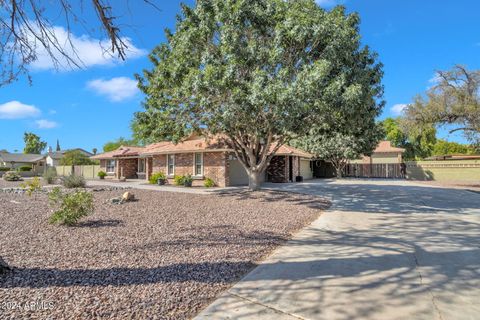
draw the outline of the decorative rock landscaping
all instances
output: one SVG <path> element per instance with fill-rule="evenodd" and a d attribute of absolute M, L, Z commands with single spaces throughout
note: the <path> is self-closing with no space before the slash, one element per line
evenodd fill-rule
<path fill-rule="evenodd" d="M 315 219 L 328 204 L 320 198 L 310 196 L 268 192 L 251 193 L 247 192 L 218 195 L 202 195 L 140 190 L 135 189 L 136 202 L 126 202 L 120 206 L 107 204 L 108 199 L 119 196 L 119 191 L 94 192 L 95 212 L 72 227 L 50 225 L 48 221 L 51 211 L 47 203 L 47 194 L 41 193 L 34 198 L 14 193 L 0 193 L 0 244 L 0 255 L 13 271 L 0 275 L 0 301 L 6 303 L 0 314 L 3 319 L 74 319 L 189 319 L 252 268 L 255 263 L 289 238 L 292 233 Z M 24 308 L 34 303 L 36 308 Z"/>

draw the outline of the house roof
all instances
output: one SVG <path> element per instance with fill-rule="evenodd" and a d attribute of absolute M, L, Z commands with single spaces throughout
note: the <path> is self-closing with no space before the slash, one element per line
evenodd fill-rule
<path fill-rule="evenodd" d="M 374 151 L 374 153 L 404 153 L 405 151 L 406 150 L 402 148 L 392 147 L 390 141 L 380 141 L 380 142 L 377 147 Z"/>
<path fill-rule="evenodd" d="M 108 159 L 126 157 L 132 157 L 139 156 L 141 151 L 142 151 L 146 148 L 142 147 L 134 146 L 122 146 L 118 148 L 118 149 L 93 156 L 89 157 L 92 159 L 96 159 L 99 160 L 104 159 Z"/>
<path fill-rule="evenodd" d="M 87 156 L 91 156 L 94 154 L 81 148 L 73 148 L 75 149 L 70 149 L 57 151 L 49 153 L 48 153 L 44 156 L 49 156 L 53 159 L 58 160 L 62 158 L 66 152 L 75 151 L 79 151 L 83 153 Z"/>
<path fill-rule="evenodd" d="M 211 152 L 234 151 L 220 136 L 207 137 L 193 135 L 189 138 L 176 144 L 169 141 L 164 141 L 148 145 L 144 147 L 123 146 L 116 150 L 89 157 L 92 159 L 109 159 L 123 157 L 149 156 L 159 154 L 185 153 L 202 152 Z M 277 150 L 276 155 L 293 155 L 303 157 L 312 158 L 311 154 L 290 146 L 284 145 Z M 273 149 L 274 145 L 270 148 Z"/>
<path fill-rule="evenodd" d="M 46 157 L 44 155 L 36 154 L 32 154 L 12 153 L 0 153 L 0 158 L 3 162 L 10 163 L 8 162 L 25 163 L 34 163 L 42 160 Z"/>
<path fill-rule="evenodd" d="M 438 155 L 429 157 L 424 160 L 428 160 L 472 160 L 476 160 L 480 159 L 480 154 L 474 155 L 467 155 L 457 154 L 454 154 L 450 155 Z"/>
<path fill-rule="evenodd" d="M 227 144 L 217 137 L 209 138 L 201 137 L 197 136 L 193 136 L 185 141 L 180 142 L 176 144 L 172 142 L 161 142 L 153 144 L 146 146 L 141 154 L 144 155 L 162 154 L 175 153 L 186 153 L 191 152 L 210 151 L 212 152 L 229 151 L 231 150 Z"/>
<path fill-rule="evenodd" d="M 283 145 L 277 150 L 276 155 L 293 155 L 307 158 L 311 158 L 314 156 L 313 155 L 309 153 L 294 147 L 287 145 Z M 273 146 L 270 148 L 272 149 L 275 147 Z"/>

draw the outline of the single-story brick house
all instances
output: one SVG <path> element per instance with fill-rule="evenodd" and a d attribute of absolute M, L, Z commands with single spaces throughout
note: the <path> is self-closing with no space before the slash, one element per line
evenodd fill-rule
<path fill-rule="evenodd" d="M 232 149 L 216 138 L 207 139 L 201 136 L 192 136 L 177 144 L 166 141 L 155 143 L 144 147 L 128 146 L 123 146 L 114 151 L 92 156 L 91 159 L 99 160 L 101 169 L 111 176 L 117 178 L 121 177 L 143 179 L 148 180 L 153 173 L 164 172 L 171 184 L 175 175 L 192 175 L 195 185 L 203 185 L 204 178 L 212 178 L 218 187 L 231 186 L 248 184 L 248 177 L 244 168 L 236 158 Z M 263 181 L 281 182 L 295 181 L 297 176 L 303 176 L 303 179 L 309 179 L 313 177 L 310 163 L 311 155 L 301 150 L 288 146 L 281 146 L 272 159 L 263 177 Z"/>

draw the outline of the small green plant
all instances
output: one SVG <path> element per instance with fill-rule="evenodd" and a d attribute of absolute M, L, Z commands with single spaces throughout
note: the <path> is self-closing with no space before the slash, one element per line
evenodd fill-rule
<path fill-rule="evenodd" d="M 186 187 L 192 187 L 193 179 L 191 175 L 190 174 L 186 174 L 188 175 L 184 176 L 183 181 L 183 185 Z"/>
<path fill-rule="evenodd" d="M 22 172 L 28 172 L 32 170 L 32 167 L 30 166 L 22 166 L 18 168 L 17 167 L 17 171 Z"/>
<path fill-rule="evenodd" d="M 0 172 L 4 172 L 9 171 L 12 169 L 8 167 L 0 167 Z"/>
<path fill-rule="evenodd" d="M 159 179 L 164 180 L 166 180 L 166 177 L 164 173 L 162 172 L 159 172 L 152 174 L 149 179 L 149 183 L 152 184 L 157 184 Z"/>
<path fill-rule="evenodd" d="M 58 209 L 49 217 L 49 222 L 53 224 L 61 224 L 70 226 L 76 224 L 80 218 L 90 215 L 94 212 L 93 194 L 84 190 L 77 190 L 73 192 L 65 193 L 59 187 L 55 187 L 49 194 L 49 199 L 50 205 Z"/>
<path fill-rule="evenodd" d="M 215 184 L 214 180 L 210 178 L 206 178 L 204 182 L 204 186 L 208 188 L 214 187 L 215 185 Z"/>
<path fill-rule="evenodd" d="M 43 177 L 45 181 L 49 184 L 54 184 L 57 178 L 57 174 L 56 169 L 52 167 L 48 167 L 46 171 L 44 172 Z"/>
<path fill-rule="evenodd" d="M 97 174 L 97 175 L 100 179 L 104 179 L 107 175 L 107 173 L 103 171 L 99 171 Z"/>
<path fill-rule="evenodd" d="M 40 179 L 37 177 L 33 178 L 33 179 L 21 184 L 20 187 L 27 190 L 26 191 L 27 195 L 31 197 L 34 192 L 41 190 L 42 186 L 41 185 Z"/>
<path fill-rule="evenodd" d="M 3 175 L 3 179 L 6 181 L 22 181 L 23 179 L 20 175 L 20 174 L 14 171 L 8 171 Z"/>
<path fill-rule="evenodd" d="M 65 177 L 63 180 L 63 185 L 67 188 L 85 188 L 86 184 L 86 183 L 85 179 L 81 176 L 73 175 L 72 175 Z"/>
<path fill-rule="evenodd" d="M 175 175 L 174 178 L 174 184 L 178 186 L 183 186 L 184 184 L 184 182 L 185 176 L 181 175 Z"/>

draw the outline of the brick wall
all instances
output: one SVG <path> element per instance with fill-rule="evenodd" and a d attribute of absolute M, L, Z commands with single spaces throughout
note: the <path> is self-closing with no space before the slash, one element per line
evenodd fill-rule
<path fill-rule="evenodd" d="M 214 180 L 217 186 L 223 187 L 228 185 L 227 164 L 227 155 L 223 152 L 208 152 L 203 154 L 204 176 Z M 175 155 L 175 167 L 174 174 L 177 175 L 188 175 L 186 174 L 194 175 L 194 153 L 179 153 Z M 152 173 L 162 172 L 166 174 L 167 170 L 167 159 L 166 155 L 154 155 L 152 159 L 151 172 Z M 194 177 L 193 186 L 203 186 L 204 179 L 199 179 Z M 173 178 L 168 178 L 168 183 L 173 184 Z"/>
<path fill-rule="evenodd" d="M 164 172 L 162 173 L 166 174 L 166 155 L 154 155 L 152 158 L 152 167 L 151 165 L 152 171 L 151 169 L 152 173 Z"/>
<path fill-rule="evenodd" d="M 224 187 L 229 185 L 228 178 L 228 157 L 227 153 L 223 152 L 211 152 L 209 153 L 204 153 L 204 159 L 203 157 L 204 165 L 204 176 L 210 178 L 214 180 L 217 186 Z"/>
<path fill-rule="evenodd" d="M 136 173 L 138 168 L 138 161 L 137 157 L 132 159 L 121 159 L 117 160 L 117 177 L 121 177 L 123 172 L 123 176 L 128 179 L 136 178 L 137 177 Z"/>

